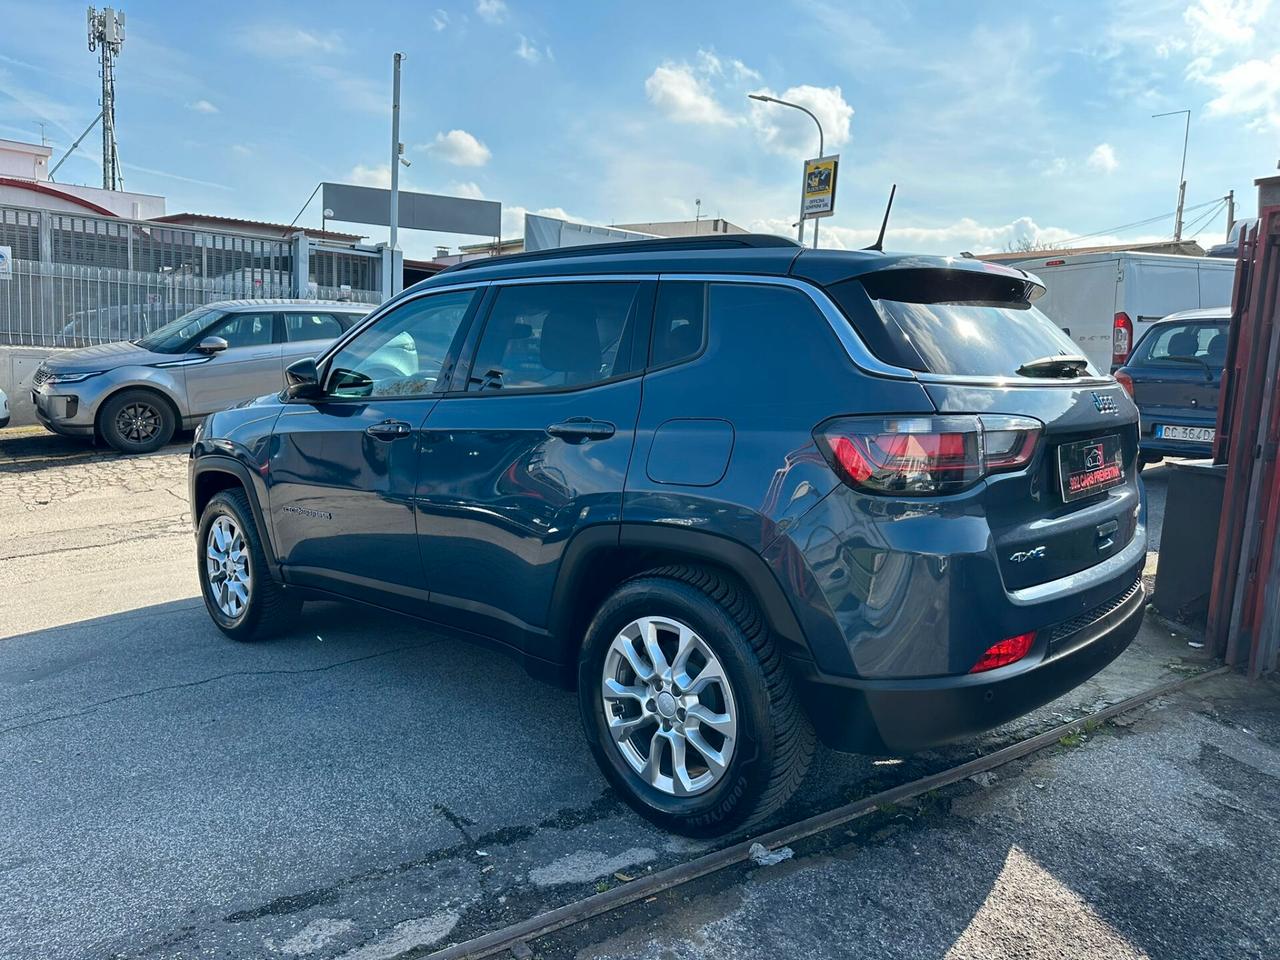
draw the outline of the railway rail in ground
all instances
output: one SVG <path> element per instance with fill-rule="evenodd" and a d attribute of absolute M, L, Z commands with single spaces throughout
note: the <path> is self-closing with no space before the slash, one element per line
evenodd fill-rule
<path fill-rule="evenodd" d="M 595 895 L 557 907 L 477 937 L 441 948 L 427 955 L 425 960 L 479 960 L 509 951 L 516 957 L 531 956 L 530 944 L 541 938 L 666 892 L 748 860 L 756 843 L 769 851 L 836 829 L 886 806 L 907 801 L 981 773 L 987 772 L 1057 744 L 1062 738 L 1104 722 L 1147 703 L 1228 671 L 1230 667 L 1220 667 L 1158 685 L 1121 701 L 975 759 L 745 839 L 677 865 Z"/>

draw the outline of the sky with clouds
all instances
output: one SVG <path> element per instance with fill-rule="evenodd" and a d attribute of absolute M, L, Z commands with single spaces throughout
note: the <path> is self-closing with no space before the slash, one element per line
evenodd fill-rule
<path fill-rule="evenodd" d="M 755 229 L 792 235 L 802 160 L 817 153 L 814 123 L 798 111 L 748 100 L 753 91 L 800 102 L 820 117 L 828 152 L 842 155 L 837 215 L 822 224 L 823 245 L 859 246 L 873 239 L 891 182 L 899 185 L 888 246 L 932 252 L 991 251 L 1016 243 L 1151 238 L 1172 234 L 1172 217 L 1118 231 L 1112 228 L 1171 213 L 1176 202 L 1183 119 L 1150 114 L 1190 108 L 1193 112 L 1187 168 L 1190 231 L 1215 242 L 1225 228 L 1222 213 L 1200 224 L 1215 200 L 1235 188 L 1242 216 L 1254 212 L 1254 178 L 1274 174 L 1280 154 L 1280 0 L 1076 0 L 1070 3 L 923 2 L 804 0 L 615 3 L 466 0 L 195 4 L 126 0 L 127 40 L 117 68 L 119 142 L 127 189 L 166 195 L 169 209 L 290 222 L 320 180 L 388 184 L 391 57 L 404 51 L 402 135 L 412 166 L 402 172 L 402 188 L 503 201 L 505 235 L 518 235 L 525 209 L 602 224 L 692 218 L 695 208 Z M 97 66 L 86 46 L 83 2 L 4 0 L 0 50 L 0 138 L 38 140 L 42 129 L 58 157 L 97 113 Z M 58 173 L 66 182 L 100 183 L 95 136 Z M 401 242 L 410 257 L 465 238 L 406 231 Z M 299 222 L 320 225 L 316 199 Z M 385 228 L 348 228 L 381 240 Z"/>

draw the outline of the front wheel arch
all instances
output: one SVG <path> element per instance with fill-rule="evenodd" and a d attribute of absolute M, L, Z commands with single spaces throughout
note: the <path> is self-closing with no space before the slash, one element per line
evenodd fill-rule
<path fill-rule="evenodd" d="M 167 408 L 174 420 L 174 435 L 183 429 L 183 417 L 175 400 L 161 389 L 153 385 L 147 384 L 128 384 L 115 389 L 101 400 L 98 405 L 94 423 L 94 433 L 95 439 L 101 442 L 105 442 L 105 434 L 103 430 L 103 415 L 109 404 L 123 393 L 133 391 L 142 392 L 152 395 Z"/>

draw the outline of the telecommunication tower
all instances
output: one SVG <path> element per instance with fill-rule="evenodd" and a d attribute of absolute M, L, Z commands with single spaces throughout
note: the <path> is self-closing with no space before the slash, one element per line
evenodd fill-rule
<path fill-rule="evenodd" d="M 114 62 L 121 50 L 125 37 L 125 14 L 107 6 L 100 13 L 92 5 L 87 10 L 88 41 L 89 51 L 99 53 L 102 88 L 102 157 L 103 189 L 118 190 L 124 187 L 116 139 L 115 106 Z"/>

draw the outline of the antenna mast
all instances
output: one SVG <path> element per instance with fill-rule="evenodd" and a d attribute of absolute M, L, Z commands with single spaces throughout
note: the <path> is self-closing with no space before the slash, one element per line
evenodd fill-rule
<path fill-rule="evenodd" d="M 125 14 L 108 7 L 99 12 L 91 5 L 87 10 L 88 44 L 90 52 L 99 52 L 100 72 L 102 83 L 102 158 L 103 188 L 107 190 L 119 190 L 124 186 L 116 137 L 115 106 L 114 62 L 121 50 L 124 40 Z"/>

